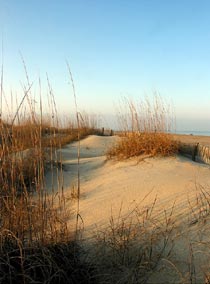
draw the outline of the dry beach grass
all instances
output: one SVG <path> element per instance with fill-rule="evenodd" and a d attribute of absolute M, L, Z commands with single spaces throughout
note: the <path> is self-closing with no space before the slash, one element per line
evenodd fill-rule
<path fill-rule="evenodd" d="M 71 216 L 71 208 L 65 208 L 66 197 L 62 187 L 61 172 L 57 169 L 61 169 L 57 149 L 66 144 L 78 139 L 78 132 L 81 138 L 97 132 L 94 119 L 90 119 L 86 114 L 82 117 L 79 130 L 74 120 L 70 121 L 64 128 L 59 125 L 54 95 L 48 78 L 47 78 L 49 90 L 48 96 L 50 115 L 45 117 L 42 112 L 41 84 L 37 101 L 39 101 L 39 110 L 35 105 L 34 95 L 31 94 L 32 87 L 23 61 L 26 74 L 26 84 L 23 88 L 23 98 L 17 106 L 15 114 L 11 112 L 3 120 L 1 112 L 0 135 L 0 258 L 0 283 L 65 283 L 69 282 L 74 283 L 88 283 L 90 269 L 88 264 L 82 264 L 78 258 L 80 247 L 74 242 L 75 232 L 69 226 L 67 222 Z M 45 177 L 46 173 L 56 168 L 55 180 L 58 188 L 46 188 Z M 3 80 L 1 80 L 1 98 L 3 101 Z"/>
<path fill-rule="evenodd" d="M 82 218 L 80 224 L 83 231 L 81 242 L 85 252 L 85 259 L 95 267 L 95 275 L 99 283 L 204 283 L 208 283 L 208 271 L 209 255 L 206 251 L 209 243 L 208 231 L 209 227 L 209 196 L 208 192 L 209 176 L 209 166 L 199 164 L 178 155 L 173 151 L 171 156 L 162 157 L 159 152 L 149 153 L 150 158 L 144 156 L 143 162 L 139 163 L 139 152 L 127 156 L 119 162 L 118 151 L 115 160 L 109 155 L 107 160 L 105 154 L 106 150 L 116 152 L 116 145 L 120 145 L 125 137 L 103 137 L 91 136 L 80 142 L 80 172 L 82 179 L 81 187 L 80 212 Z M 64 158 L 63 163 L 67 180 L 75 163 L 75 158 L 76 144 L 61 150 Z M 66 192 L 71 193 L 71 188 L 66 185 Z M 154 139 L 148 140 L 146 144 L 153 143 Z M 172 145 L 180 145 L 175 142 L 170 139 Z M 114 144 L 113 149 L 108 147 L 109 143 Z M 136 137 L 141 137 L 138 131 Z M 151 132 L 145 137 L 151 137 Z M 125 145 L 123 151 L 127 150 Z M 134 131 L 130 135 L 135 135 Z M 156 131 L 153 135 L 157 135 Z"/>
<path fill-rule="evenodd" d="M 208 182 L 208 167 L 200 166 L 186 159 L 182 160 L 174 157 L 162 158 L 147 158 L 144 162 L 137 165 L 138 159 L 134 157 L 129 161 L 115 162 L 111 160 L 106 163 L 105 149 L 109 148 L 109 144 L 120 138 L 109 137 L 90 136 L 81 142 L 81 188 L 80 213 L 87 231 L 83 232 L 81 241 L 82 251 L 73 250 L 77 255 L 72 255 L 72 245 L 71 238 L 65 229 L 67 216 L 61 214 L 56 210 L 58 202 L 48 196 L 49 202 L 44 215 L 37 215 L 35 203 L 31 204 L 33 211 L 29 211 L 28 203 L 23 202 L 19 208 L 15 202 L 15 210 L 11 211 L 10 224 L 17 224 L 17 220 L 21 221 L 22 225 L 7 231 L 5 228 L 1 227 L 2 253 L 2 283 L 7 283 L 8 279 L 5 275 L 12 281 L 19 279 L 14 275 L 22 273 L 19 283 L 25 278 L 26 283 L 31 283 L 32 279 L 40 280 L 36 266 L 42 267 L 43 274 L 42 279 L 51 279 L 49 283 L 64 283 L 69 279 L 77 279 L 75 283 L 82 283 L 82 279 L 78 280 L 78 274 L 83 275 L 89 283 L 161 283 L 167 279 L 168 283 L 173 283 L 176 278 L 179 283 L 197 283 L 193 280 L 196 276 L 197 282 L 208 276 L 208 267 L 201 273 L 193 268 L 198 262 L 194 256 L 199 247 L 208 248 L 208 225 L 209 197 L 207 188 L 197 188 L 193 195 L 193 180 L 187 194 L 187 188 L 182 188 L 187 180 L 193 179 L 193 172 L 200 171 L 199 181 Z M 63 156 L 64 177 L 71 174 L 73 167 L 69 158 L 76 158 L 76 145 L 72 144 L 71 148 L 65 147 L 60 150 Z M 30 243 L 31 250 L 21 240 L 29 241 L 28 232 L 38 242 L 41 235 L 44 242 L 35 247 Z M 39 224 L 42 231 L 38 230 L 37 216 L 42 217 L 49 227 L 43 227 Z M 174 184 L 173 171 L 181 168 L 176 174 L 180 181 Z M 57 263 L 57 257 L 65 260 L 61 268 Z M 151 178 L 157 190 L 148 194 L 152 189 Z M 23 226 L 22 214 L 26 217 L 27 223 Z M 69 208 L 70 203 L 66 199 L 64 207 Z M 190 252 L 190 248 L 192 252 L 191 258 L 183 251 Z M 69 152 L 69 157 L 65 161 L 65 155 Z M 70 193 L 66 187 L 66 197 Z M 7 272 L 8 266 L 11 270 L 9 275 Z M 180 261 L 186 264 L 180 267 Z M 72 273 L 67 269 L 72 266 Z M 130 204 L 127 212 L 126 204 Z M 93 229 L 97 223 L 98 229 Z M 167 186 L 172 189 L 166 191 Z M 177 193 L 174 200 L 173 193 Z M 24 199 L 28 202 L 33 199 Z M 177 203 L 173 205 L 175 198 Z M 23 264 L 19 262 L 22 258 Z M 101 201 L 103 205 L 103 211 L 101 205 Z M 59 227 L 57 222 L 61 222 Z M 40 255 L 44 255 L 44 260 Z M 6 212 L 4 216 L 8 216 Z"/>
<path fill-rule="evenodd" d="M 24 89 L 24 98 L 13 119 L 9 121 L 1 121 L 0 135 L 1 139 L 0 190 L 0 283 L 160 283 L 209 283 L 209 225 L 210 199 L 208 187 L 209 179 L 209 166 L 200 165 L 177 155 L 178 143 L 168 133 L 174 123 L 169 109 L 157 95 L 151 103 L 148 99 L 137 105 L 126 99 L 124 106 L 126 110 L 120 113 L 119 118 L 122 127 L 123 137 L 112 136 L 108 137 L 87 134 L 97 134 L 96 125 L 76 111 L 77 121 L 64 128 L 59 127 L 55 99 L 49 83 L 49 90 L 51 113 L 51 119 L 43 119 L 41 97 L 39 116 L 34 110 L 33 101 L 30 97 L 31 85 L 27 76 L 27 83 Z M 23 103 L 29 104 L 30 113 L 21 115 L 21 107 Z M 73 79 L 69 68 L 72 84 Z"/>

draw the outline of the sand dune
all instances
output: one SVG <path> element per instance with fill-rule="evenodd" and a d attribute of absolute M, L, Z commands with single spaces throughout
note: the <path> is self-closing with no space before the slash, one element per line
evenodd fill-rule
<path fill-rule="evenodd" d="M 209 242 L 209 222 L 207 222 L 210 209 L 209 205 L 202 200 L 199 201 L 201 188 L 208 190 L 210 182 L 210 166 L 194 162 L 187 158 L 180 156 L 161 158 L 148 158 L 143 161 L 139 162 L 138 158 L 134 158 L 124 161 L 119 161 L 107 160 L 105 154 L 107 149 L 120 138 L 116 136 L 110 137 L 90 136 L 80 142 L 80 163 L 79 168 L 81 188 L 80 213 L 82 220 L 80 225 L 83 229 L 82 236 L 86 243 L 90 241 L 99 230 L 105 229 L 109 224 L 111 217 L 119 220 L 119 215 L 124 218 L 131 218 L 140 210 L 149 210 L 155 204 L 152 214 L 161 226 L 173 208 L 173 218 L 176 224 L 173 240 L 175 249 L 176 267 L 180 267 L 180 271 L 187 269 L 189 261 L 190 249 L 192 243 L 195 250 L 200 252 L 205 251 L 206 245 L 202 249 L 200 245 Z M 78 151 L 78 143 L 73 143 L 58 151 L 58 156 L 62 156 L 62 177 L 66 194 L 70 196 L 73 185 L 77 187 L 78 161 L 77 157 Z M 199 267 L 196 275 L 197 279 L 201 280 L 203 276 L 199 274 L 201 270 L 209 261 L 208 257 L 200 253 L 194 260 L 194 264 Z M 164 273 L 156 277 L 155 273 L 151 279 L 151 283 L 160 283 L 165 279 L 166 275 Z M 53 186 L 52 173 L 48 173 L 46 181 L 49 188 Z M 58 169 L 54 169 L 54 176 Z M 72 203 L 68 204 L 72 209 Z M 171 283 L 169 279 L 167 283 Z"/>
<path fill-rule="evenodd" d="M 150 206 L 156 198 L 156 208 L 166 209 L 171 207 L 175 201 L 178 216 L 183 213 L 188 205 L 189 201 L 194 197 L 200 185 L 206 188 L 210 182 L 209 169 L 208 165 L 196 163 L 184 157 L 179 156 L 164 158 L 148 158 L 140 162 L 135 158 L 125 161 L 117 161 L 107 160 L 105 154 L 107 149 L 120 138 L 116 136 L 110 137 L 90 136 L 80 142 L 80 163 L 79 168 L 81 183 L 81 193 L 80 212 L 84 222 L 85 229 L 90 231 L 97 225 L 104 225 L 108 222 L 111 215 L 118 216 L 120 208 L 123 214 L 129 214 L 129 211 L 136 206 Z M 72 186 L 77 184 L 78 164 L 77 153 L 78 155 L 78 143 L 69 144 L 58 152 L 62 157 L 63 169 L 62 171 L 64 183 L 64 187 L 67 193 L 71 190 Z M 52 177 L 48 172 L 47 181 L 48 188 L 52 183 Z"/>
<path fill-rule="evenodd" d="M 91 179 L 95 173 L 95 171 L 101 167 L 105 164 L 106 160 L 105 154 L 108 148 L 117 141 L 118 137 L 113 137 L 90 136 L 80 141 L 80 145 L 76 142 L 70 144 L 57 151 L 57 155 L 56 159 L 62 162 L 62 174 L 59 169 L 60 176 L 61 174 L 64 185 L 65 190 L 71 189 L 73 185 L 77 184 L 78 174 L 78 146 L 80 146 L 79 155 L 79 166 L 80 178 L 82 183 L 86 181 Z M 57 177 L 58 169 L 54 169 L 52 172 L 48 172 L 46 176 L 46 182 L 47 188 L 51 189 L 52 185 L 56 188 L 58 187 L 57 181 Z"/>

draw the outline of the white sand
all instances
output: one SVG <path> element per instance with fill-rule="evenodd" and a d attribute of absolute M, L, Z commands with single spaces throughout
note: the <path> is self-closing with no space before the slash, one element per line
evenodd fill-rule
<path fill-rule="evenodd" d="M 156 198 L 156 202 L 154 213 L 157 217 L 163 218 L 164 212 L 169 209 L 175 204 L 173 216 L 181 223 L 180 227 L 189 233 L 185 234 L 180 231 L 183 236 L 182 245 L 178 246 L 179 256 L 186 254 L 186 248 L 189 249 L 189 243 L 194 242 L 205 236 L 206 227 L 200 227 L 201 223 L 193 224 L 198 215 L 193 215 L 190 206 L 197 210 L 194 206 L 196 202 L 195 196 L 200 194 L 199 187 L 202 186 L 207 189 L 210 183 L 210 166 L 196 163 L 186 158 L 180 156 L 164 158 L 148 158 L 140 162 L 135 158 L 125 161 L 117 161 L 107 160 L 105 155 L 106 149 L 120 138 L 115 136 L 109 137 L 90 136 L 80 142 L 80 165 L 79 170 L 80 174 L 81 186 L 80 214 L 84 223 L 84 234 L 85 238 L 90 237 L 94 234 L 96 228 L 108 225 L 111 216 L 117 218 L 121 209 L 121 216 L 129 215 L 137 207 L 141 208 L 150 207 Z M 78 143 L 74 143 L 65 147 L 60 151 L 62 155 L 63 165 L 64 188 L 67 193 L 70 193 L 72 186 L 77 184 L 77 159 Z M 51 185 L 51 178 L 49 173 L 46 180 L 49 188 Z"/>

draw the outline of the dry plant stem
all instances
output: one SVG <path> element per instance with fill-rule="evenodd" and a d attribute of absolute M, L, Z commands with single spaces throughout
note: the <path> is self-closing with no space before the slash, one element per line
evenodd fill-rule
<path fill-rule="evenodd" d="M 194 262 L 194 256 L 192 244 L 190 242 L 189 247 L 189 273 L 190 283 L 196 283 L 196 274 Z"/>
<path fill-rule="evenodd" d="M 24 255 L 23 254 L 23 245 L 19 238 L 17 238 L 13 232 L 9 230 L 5 229 L 0 232 L 1 245 L 2 243 L 2 241 L 5 237 L 10 236 L 10 238 L 14 239 L 16 241 L 20 256 L 19 257 L 20 261 L 20 265 L 22 274 L 22 280 L 23 284 L 27 283 L 26 282 L 24 271 L 23 264 Z M 1 253 L 3 249 L 3 248 L 1 246 L 0 251 Z M 12 277 L 9 278 L 12 279 Z"/>
<path fill-rule="evenodd" d="M 1 78 L 0 93 L 0 119 L 2 119 L 2 111 L 3 95 L 3 76 L 4 72 L 3 59 L 3 41 L 2 44 L 2 58 L 1 73 Z"/>
<path fill-rule="evenodd" d="M 56 163 L 58 163 L 58 159 L 57 152 L 54 146 L 56 137 L 55 129 L 58 128 L 58 117 L 56 105 L 53 91 L 48 75 L 49 74 L 46 74 L 48 86 L 50 98 L 51 104 L 52 113 L 53 129 L 53 135 L 54 139 L 53 140 L 53 144 L 51 148 L 51 160 L 55 159 L 56 161 Z M 59 176 L 62 175 L 62 167 L 60 170 L 61 171 L 59 174 L 59 170 L 58 167 L 56 167 L 56 176 L 58 188 L 60 191 L 61 186 Z M 54 187 L 53 189 L 52 201 L 53 203 Z M 62 197 L 63 195 L 63 190 L 62 192 Z M 56 123 L 55 121 L 56 119 Z"/>
<path fill-rule="evenodd" d="M 32 102 L 29 97 L 30 89 L 32 88 L 29 86 L 33 85 L 30 83 L 28 72 L 26 66 L 25 61 L 22 54 L 21 55 L 21 51 L 20 54 L 22 62 L 24 69 L 27 82 L 27 87 L 23 87 L 24 91 L 24 93 L 27 93 L 27 96 L 26 96 L 28 103 L 32 118 L 32 120 L 34 124 L 36 123 L 35 116 L 35 111 L 34 113 Z M 28 88 L 29 91 L 27 92 L 26 92 Z"/>
<path fill-rule="evenodd" d="M 76 194 L 78 195 L 77 202 L 77 209 L 76 226 L 76 238 L 78 237 L 79 217 L 81 218 L 80 213 L 80 122 L 78 109 L 76 93 L 74 83 L 73 77 L 71 71 L 70 66 L 68 62 L 66 62 L 70 78 L 73 91 L 74 100 L 75 106 L 77 123 L 78 133 L 78 145 L 77 162 L 77 182 L 78 186 L 77 189 L 78 193 Z"/>
<path fill-rule="evenodd" d="M 171 266 L 174 270 L 175 272 L 176 270 L 177 275 L 178 275 L 181 281 L 181 282 L 178 283 L 183 284 L 187 283 L 186 282 L 182 275 L 182 273 L 181 273 L 173 262 L 167 259 L 163 258 L 162 257 L 161 261 L 165 262 Z"/>
<path fill-rule="evenodd" d="M 39 167 L 40 171 L 40 178 L 38 178 L 39 182 L 38 190 L 39 202 L 39 208 L 40 216 L 44 209 L 44 204 L 46 204 L 46 194 L 44 194 L 44 166 L 42 161 L 40 158 L 40 163 Z M 42 104 L 42 91 L 41 84 L 41 80 L 39 77 L 39 91 L 40 109 L 40 130 L 39 128 L 40 134 L 40 138 L 42 135 L 43 115 Z M 44 216 L 42 216 L 41 219 L 41 228 L 42 226 L 41 235 L 41 240 L 43 244 L 44 242 L 44 233 L 45 223 Z M 40 156 L 42 152 L 42 139 L 39 140 L 39 144 Z"/>
<path fill-rule="evenodd" d="M 24 93 L 24 95 L 17 109 L 12 121 L 11 125 L 13 126 L 16 118 L 18 115 L 20 109 L 25 99 L 28 95 L 31 89 L 32 85 L 33 84 L 31 84 L 28 89 L 29 90 L 25 90 Z"/>

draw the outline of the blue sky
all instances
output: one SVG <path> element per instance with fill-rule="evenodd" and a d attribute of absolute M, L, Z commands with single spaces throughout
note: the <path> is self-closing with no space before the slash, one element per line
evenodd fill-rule
<path fill-rule="evenodd" d="M 3 57 L 0 53 L 0 63 L 4 63 L 4 84 L 5 92 L 8 96 L 11 91 L 22 97 L 21 84 L 26 81 L 20 54 L 23 55 L 34 90 L 38 89 L 38 77 L 45 81 L 47 71 L 56 99 L 58 108 L 61 113 L 68 113 L 73 111 L 73 96 L 65 60 L 69 62 L 74 79 L 79 108 L 88 112 L 104 115 L 115 114 L 115 107 L 121 97 L 125 96 L 137 100 L 146 96 L 152 96 L 155 91 L 168 101 L 173 103 L 177 119 L 177 128 L 210 130 L 210 19 L 209 15 L 210 7 L 210 1 L 198 0 L 91 0 L 29 0 L 0 0 L 0 33 L 3 44 Z M 45 92 L 45 87 L 43 82 L 43 95 Z"/>

